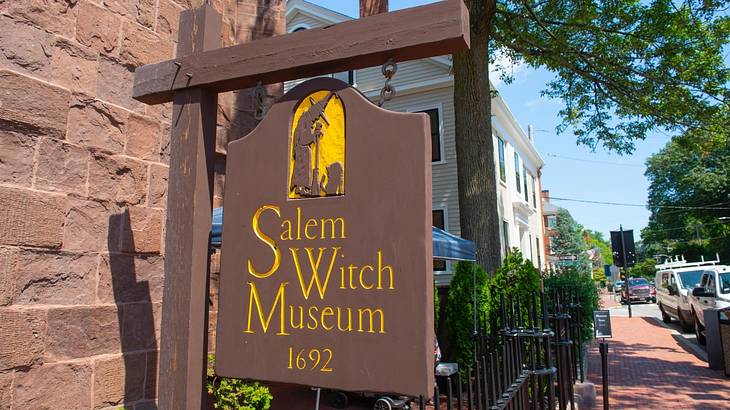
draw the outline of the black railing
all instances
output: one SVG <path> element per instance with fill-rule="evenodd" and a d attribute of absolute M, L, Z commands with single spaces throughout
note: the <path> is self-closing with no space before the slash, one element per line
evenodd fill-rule
<path fill-rule="evenodd" d="M 574 409 L 573 385 L 578 379 L 583 380 L 580 314 L 581 305 L 575 294 L 564 290 L 552 290 L 547 292 L 535 292 L 516 298 L 503 299 L 499 301 L 499 309 L 488 318 L 482 317 L 474 335 L 474 359 L 469 367 L 461 372 L 451 368 L 441 367 L 437 372 L 436 402 L 441 405 L 437 408 L 481 410 L 522 409 L 556 409 Z"/>

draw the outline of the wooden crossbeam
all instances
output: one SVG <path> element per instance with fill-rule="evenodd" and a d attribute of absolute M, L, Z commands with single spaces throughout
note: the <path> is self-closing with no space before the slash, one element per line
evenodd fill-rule
<path fill-rule="evenodd" d="M 267 84 L 380 65 L 390 57 L 399 62 L 460 52 L 469 48 L 469 14 L 462 0 L 448 0 L 418 7 L 366 17 L 321 28 L 301 31 L 242 44 L 198 53 L 173 60 L 142 66 L 135 71 L 133 98 L 148 104 L 157 104 L 172 101 L 173 91 L 193 87 L 202 87 L 218 93 L 255 86 L 260 81 Z"/>

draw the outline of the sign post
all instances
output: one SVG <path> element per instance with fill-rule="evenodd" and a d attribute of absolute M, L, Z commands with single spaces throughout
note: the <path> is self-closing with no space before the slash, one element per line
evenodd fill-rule
<path fill-rule="evenodd" d="M 379 65 L 389 59 L 399 62 L 460 52 L 469 49 L 469 14 L 462 0 L 450 0 L 413 8 L 228 47 L 220 48 L 221 16 L 208 4 L 181 14 L 177 55 L 176 59 L 139 67 L 135 72 L 132 98 L 150 105 L 173 102 L 173 111 L 170 148 L 171 152 L 165 246 L 165 284 L 160 346 L 159 407 L 165 409 L 201 409 L 204 392 L 208 306 L 207 302 L 213 168 L 218 93 L 255 86 Z M 337 192 L 337 166 L 327 160 L 327 148 L 321 153 L 326 162 L 316 167 L 317 174 L 297 174 L 296 195 Z M 358 275 L 370 273 L 367 267 L 386 269 L 388 252 L 400 249 L 390 237 L 389 225 L 381 224 L 382 238 L 369 238 L 361 234 L 359 239 L 384 244 L 376 262 L 360 261 L 359 270 L 346 265 L 345 274 L 357 285 Z M 310 262 L 322 269 L 326 265 L 319 258 L 319 248 L 332 249 L 339 246 L 335 238 L 321 240 L 316 249 L 303 242 L 298 250 L 302 269 Z M 405 169 L 402 176 L 390 175 L 401 183 L 398 188 L 387 184 L 388 191 L 379 191 L 380 186 L 362 184 L 390 199 L 395 198 L 416 179 L 424 176 Z M 300 159 L 285 150 L 279 153 L 284 158 L 291 157 L 296 169 L 303 168 L 304 140 L 300 140 Z M 292 366 L 301 357 L 315 363 L 314 345 L 302 355 L 292 347 Z M 309 219 L 319 218 L 321 231 L 327 216 L 338 209 L 324 207 Z M 383 213 L 367 220 L 372 226 L 394 219 L 394 214 Z M 328 306 L 321 305 L 320 326 L 332 326 Z M 279 193 L 280 184 L 290 184 L 281 179 L 261 188 L 272 195 Z M 402 278 L 394 277 L 392 283 L 398 286 L 418 266 L 401 267 Z M 408 392 L 422 391 L 423 379 L 398 388 Z M 422 299 L 417 304 L 401 307 L 403 311 L 428 308 Z M 290 211 L 293 204 L 302 199 L 289 197 L 280 207 Z M 307 290 L 310 299 L 322 283 L 309 282 Z M 408 340 L 395 337 L 399 332 L 395 328 L 388 334 L 394 342 L 407 344 Z M 305 221 L 299 234 L 313 235 L 313 227 Z M 390 140 L 381 142 L 385 147 L 400 139 L 389 129 Z M 271 210 L 266 208 L 261 219 L 264 226 L 273 222 L 263 222 L 272 217 Z M 343 186 L 349 183 L 347 168 L 343 162 Z M 349 148 L 345 153 L 348 159 L 360 155 Z M 364 313 L 378 316 L 382 305 Z M 326 351 L 320 346 L 320 364 L 324 365 Z M 424 237 L 408 237 L 417 243 L 428 240 Z M 286 292 L 296 289 L 297 282 L 290 282 Z M 326 129 L 312 141 L 328 137 Z M 373 124 L 359 124 L 363 133 Z M 371 287 L 373 277 L 369 277 L 362 282 Z M 276 322 L 273 317 L 264 318 L 273 327 Z M 268 203 L 281 197 L 260 198 Z M 251 232 L 251 227 L 243 225 L 242 232 Z M 343 90 L 343 102 L 351 97 Z M 379 317 L 369 315 L 377 326 Z M 399 324 L 397 312 L 390 316 Z M 431 270 L 425 268 L 417 273 L 422 275 Z M 354 197 L 346 193 L 341 201 Z M 260 189 L 257 184 L 246 189 Z M 259 254 L 256 264 L 263 263 Z"/>
<path fill-rule="evenodd" d="M 603 406 L 604 410 L 609 410 L 608 377 L 608 344 L 605 339 L 612 337 L 612 332 L 610 318 L 610 311 L 606 310 L 594 310 L 594 337 L 602 339 L 599 345 L 599 351 L 601 355 L 602 379 Z"/>

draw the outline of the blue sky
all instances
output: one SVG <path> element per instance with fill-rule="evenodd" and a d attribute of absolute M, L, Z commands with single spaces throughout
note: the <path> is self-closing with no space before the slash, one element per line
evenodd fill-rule
<path fill-rule="evenodd" d="M 549 71 L 515 67 L 515 80 L 510 85 L 498 84 L 497 88 L 524 129 L 531 123 L 535 129 L 536 145 L 545 162 L 542 180 L 543 189 L 549 189 L 552 197 L 636 204 L 646 204 L 648 183 L 644 175 L 646 158 L 661 149 L 671 137 L 662 133 L 652 133 L 646 140 L 637 142 L 635 153 L 622 156 L 609 153 L 599 148 L 594 153 L 587 147 L 576 145 L 576 138 L 568 132 L 558 135 L 555 130 L 559 122 L 558 114 L 563 102 L 540 97 L 540 92 L 553 77 Z M 650 214 L 645 208 L 602 205 L 555 200 L 554 203 L 569 210 L 576 220 L 587 228 L 600 231 L 608 238 L 610 230 L 618 230 L 620 223 L 626 229 L 633 229 L 638 240 L 640 231 L 646 225 Z M 358 15 L 358 0 L 308 0 L 314 3 L 353 17 Z M 424 0 L 390 0 L 390 11 L 433 2 Z"/>

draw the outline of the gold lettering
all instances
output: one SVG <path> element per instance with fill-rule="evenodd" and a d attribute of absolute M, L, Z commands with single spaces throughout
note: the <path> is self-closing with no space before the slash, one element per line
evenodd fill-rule
<path fill-rule="evenodd" d="M 280 217 L 280 209 L 278 206 L 270 205 L 264 205 L 256 211 L 253 217 L 252 226 L 256 236 L 270 247 L 274 254 L 274 260 L 270 269 L 266 272 L 262 273 L 257 271 L 254 267 L 250 259 L 248 259 L 248 272 L 252 275 L 258 278 L 266 278 L 272 275 L 278 268 L 280 264 L 280 258 L 281 254 L 280 250 L 273 239 L 268 236 L 261 231 L 259 225 L 259 219 L 264 210 L 272 210 Z"/>
<path fill-rule="evenodd" d="M 364 273 L 365 270 L 368 269 L 372 272 L 374 272 L 374 267 L 370 265 L 365 265 L 360 269 L 359 274 L 359 278 L 360 286 L 365 289 L 372 289 L 374 286 L 374 284 L 366 285 L 363 279 Z"/>
<path fill-rule="evenodd" d="M 318 310 L 318 306 L 310 306 L 308 310 L 308 313 L 310 320 L 307 325 L 308 330 L 316 330 L 318 326 L 318 324 L 317 319 L 315 315 Z"/>
<path fill-rule="evenodd" d="M 328 326 L 325 321 L 325 320 L 328 316 L 332 316 L 334 315 L 334 311 L 332 307 L 326 306 L 322 309 L 321 314 L 321 319 L 320 321 L 322 328 L 328 331 L 333 329 L 334 325 L 332 325 Z"/>
<path fill-rule="evenodd" d="M 329 266 L 323 284 L 320 280 L 319 273 L 319 268 L 323 253 L 328 248 L 319 248 L 319 252 L 315 263 L 313 253 L 314 248 L 305 248 L 312 272 L 312 275 L 307 286 L 306 284 L 302 274 L 300 263 L 298 257 L 298 248 L 290 248 L 294 262 L 303 296 L 308 300 L 313 284 L 315 284 L 321 299 L 324 299 L 328 284 L 337 254 L 341 247 L 332 247 L 332 254 Z"/>
<path fill-rule="evenodd" d="M 303 320 L 303 308 L 300 304 L 299 309 L 299 323 L 298 325 L 294 323 L 294 319 L 295 315 L 294 310 L 294 306 L 290 305 L 290 324 L 292 328 L 297 329 L 301 329 L 304 327 Z"/>
<path fill-rule="evenodd" d="M 369 328 L 368 333 L 376 333 L 373 329 L 373 325 L 374 317 L 375 313 L 379 313 L 380 319 L 380 329 L 378 333 L 385 333 L 384 328 L 384 312 L 379 308 L 374 309 L 366 308 L 358 309 L 358 332 L 363 332 L 363 313 L 367 312 L 369 319 Z"/>
<path fill-rule="evenodd" d="M 292 240 L 292 230 L 291 221 L 290 221 L 286 219 L 282 222 L 281 227 L 285 229 L 281 231 L 280 240 Z"/>
<path fill-rule="evenodd" d="M 379 250 L 377 253 L 378 255 L 378 284 L 377 289 L 383 289 L 382 284 L 382 277 L 383 271 L 387 269 L 389 272 L 389 289 L 394 289 L 393 280 L 393 268 L 389 265 L 382 266 L 382 251 Z"/>
<path fill-rule="evenodd" d="M 301 208 L 299 207 L 297 207 L 297 240 L 301 240 L 301 235 L 300 237 L 301 229 Z"/>
<path fill-rule="evenodd" d="M 316 227 L 318 222 L 314 219 L 308 219 L 306 223 L 305 224 L 305 237 L 308 239 L 312 240 L 317 239 L 316 235 L 314 236 L 310 236 L 309 234 L 309 230 L 307 230 L 311 227 Z"/>
<path fill-rule="evenodd" d="M 285 286 L 289 283 L 287 282 L 281 283 L 273 304 L 266 319 L 264 319 L 262 306 L 257 288 L 255 283 L 249 282 L 250 290 L 249 304 L 247 322 L 247 328 L 243 333 L 255 333 L 251 328 L 251 319 L 254 301 L 257 309 L 260 322 L 264 333 L 267 333 L 271 320 L 278 304 L 280 313 L 280 331 L 275 335 L 289 335 L 285 329 L 284 311 L 285 299 Z"/>
<path fill-rule="evenodd" d="M 340 266 L 341 276 L 341 284 L 340 289 L 346 289 L 345 282 L 345 268 L 343 265 L 341 268 Z"/>
<path fill-rule="evenodd" d="M 337 222 L 340 222 L 339 227 L 340 225 L 340 232 L 339 239 L 345 239 L 345 221 L 343 217 L 339 217 L 334 219 L 330 218 L 323 218 L 320 220 L 321 224 L 321 238 L 325 240 L 326 236 L 325 226 L 329 221 L 331 234 L 330 236 L 331 240 L 336 238 L 336 233 L 335 226 Z"/>
<path fill-rule="evenodd" d="M 343 328 L 341 318 L 342 314 L 342 310 L 339 306 L 337 309 L 337 326 L 338 330 L 343 331 L 352 331 L 352 312 L 350 307 L 346 308 L 347 310 L 347 327 Z"/>
<path fill-rule="evenodd" d="M 353 283 L 353 269 L 357 269 L 357 266 L 353 264 L 351 264 L 348 266 L 349 274 L 349 280 L 350 288 L 352 289 L 356 289 L 356 287 Z"/>

